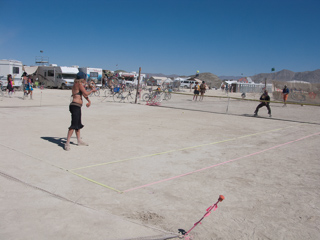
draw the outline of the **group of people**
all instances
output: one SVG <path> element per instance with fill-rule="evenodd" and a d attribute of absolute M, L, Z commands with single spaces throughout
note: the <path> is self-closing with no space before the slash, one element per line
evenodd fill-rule
<path fill-rule="evenodd" d="M 25 72 L 22 74 L 23 82 L 23 90 L 24 92 L 23 99 L 26 99 L 28 95 L 30 95 L 30 99 L 32 99 L 33 88 L 32 85 L 33 85 L 32 81 L 31 76 Z M 7 77 L 7 86 L 8 96 L 11 98 L 14 92 L 14 82 L 13 78 L 11 74 L 8 74 Z"/>
<path fill-rule="evenodd" d="M 22 76 L 23 76 L 23 84 L 24 94 L 23 99 L 27 99 L 28 95 L 30 95 L 30 99 L 32 100 L 33 89 L 32 84 L 33 86 L 32 80 L 30 75 L 28 75 L 25 71 Z"/>
<path fill-rule="evenodd" d="M 256 108 L 255 113 L 254 111 L 254 116 L 257 116 L 258 114 L 259 109 L 264 106 L 266 106 L 268 110 L 269 117 L 272 117 L 271 113 L 270 102 L 270 97 L 267 90 L 264 90 L 264 91 L 260 98 L 260 103 Z M 282 91 L 283 100 L 284 104 L 283 106 L 286 106 L 287 98 L 288 100 L 289 90 L 286 85 L 285 85 Z"/>
<path fill-rule="evenodd" d="M 226 84 L 227 85 L 223 84 L 222 83 L 221 90 L 223 93 L 225 90 L 226 93 L 234 91 L 233 90 L 233 86 L 230 84 L 226 83 Z"/>
<path fill-rule="evenodd" d="M 86 74 L 80 71 L 77 75 L 72 88 L 72 101 L 69 106 L 69 110 L 71 114 L 71 124 L 68 130 L 66 144 L 65 142 L 64 148 L 66 151 L 70 151 L 70 143 L 71 137 L 75 130 L 77 141 L 78 146 L 88 146 L 88 143 L 82 141 L 80 135 L 80 131 L 84 126 L 81 120 L 81 109 L 83 102 L 84 97 L 87 101 L 86 107 L 90 107 L 91 103 L 89 96 L 91 93 L 97 91 L 93 86 L 90 91 L 87 91 L 85 87 L 86 83 Z M 255 113 L 254 111 L 254 116 L 257 116 L 259 109 L 265 106 L 267 107 L 269 116 L 272 117 L 271 113 L 270 102 L 270 97 L 267 90 L 264 91 L 260 98 L 260 104 L 256 108 Z M 200 85 L 196 82 L 194 89 L 194 95 L 193 100 L 197 101 L 199 94 L 201 94 L 199 100 L 202 100 L 206 89 L 205 80 Z M 284 103 L 286 104 L 289 92 L 287 85 L 283 90 L 283 95 Z M 156 91 L 161 91 L 160 85 Z"/>
<path fill-rule="evenodd" d="M 205 81 L 201 81 L 203 82 L 199 85 L 197 81 L 195 84 L 194 89 L 194 93 L 193 100 L 196 101 L 197 101 L 197 99 L 199 95 L 200 94 L 201 94 L 199 100 L 200 101 L 202 101 L 204 96 L 205 90 L 206 92 L 207 84 L 206 86 Z"/>

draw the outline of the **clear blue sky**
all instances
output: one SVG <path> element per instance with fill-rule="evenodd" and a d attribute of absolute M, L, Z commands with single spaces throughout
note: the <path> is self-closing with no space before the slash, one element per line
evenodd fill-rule
<path fill-rule="evenodd" d="M 26 65 L 35 65 L 35 57 L 41 55 L 40 50 L 44 51 L 42 56 L 48 56 L 51 63 L 66 66 L 76 65 L 115 70 L 138 71 L 142 67 L 142 72 L 187 75 L 195 74 L 197 70 L 201 72 L 210 72 L 217 75 L 240 75 L 249 76 L 260 73 L 269 73 L 273 67 L 278 71 L 285 69 L 297 72 L 302 71 L 312 71 L 320 68 L 320 33 L 319 29 L 320 17 L 320 0 L 193 0 L 103 0 L 99 1 L 67 0 L 44 1 L 28 0 L 0 0 L 1 15 L 0 20 L 0 59 L 13 59 L 22 61 Z"/>

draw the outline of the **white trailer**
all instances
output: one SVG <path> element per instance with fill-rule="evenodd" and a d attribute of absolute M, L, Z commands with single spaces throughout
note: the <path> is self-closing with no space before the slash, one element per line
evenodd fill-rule
<path fill-rule="evenodd" d="M 136 72 L 119 72 L 119 77 L 123 77 L 125 79 L 126 83 L 130 84 L 137 85 L 138 83 L 139 74 Z M 140 78 L 139 80 L 140 84 L 144 84 L 143 83 L 145 79 L 145 74 L 140 74 Z"/>
<path fill-rule="evenodd" d="M 93 68 L 85 67 L 81 67 L 80 66 L 79 71 L 86 73 L 84 74 L 87 74 L 87 81 L 89 81 L 93 80 L 95 82 L 96 86 L 101 87 L 102 85 L 102 68 Z"/>
<path fill-rule="evenodd" d="M 72 87 L 74 83 L 74 79 L 76 78 L 76 74 L 79 72 L 77 67 L 73 67 L 59 66 L 53 64 L 49 66 L 39 66 L 37 70 L 36 77 L 39 82 L 39 84 L 45 87 L 50 88 L 62 88 L 60 89 L 72 88 Z"/>
<path fill-rule="evenodd" d="M 17 88 L 21 87 L 22 83 L 22 79 L 21 76 L 23 72 L 22 68 L 23 66 L 21 61 L 13 60 L 8 60 L 2 59 L 4 60 L 0 60 L 0 81 L 3 87 L 6 87 L 7 85 L 7 75 L 10 74 L 12 75 L 12 78 L 14 82 L 14 87 Z"/>

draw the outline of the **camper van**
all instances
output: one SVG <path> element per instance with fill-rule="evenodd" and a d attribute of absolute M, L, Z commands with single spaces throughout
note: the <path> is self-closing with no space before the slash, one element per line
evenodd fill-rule
<path fill-rule="evenodd" d="M 137 85 L 138 83 L 139 74 L 136 72 L 119 72 L 119 77 L 124 78 L 127 84 L 130 84 Z M 140 78 L 139 81 L 141 85 L 144 82 L 145 78 L 145 74 L 140 74 Z"/>
<path fill-rule="evenodd" d="M 21 61 L 11 60 L 7 60 L 3 59 L 5 60 L 0 60 L 0 80 L 1 84 L 5 89 L 7 85 L 7 75 L 11 73 L 14 83 L 13 87 L 17 88 L 21 87 L 22 83 L 22 79 L 21 76 L 23 72 L 22 71 L 22 66 L 23 66 Z"/>
<path fill-rule="evenodd" d="M 45 87 L 50 88 L 62 88 L 60 89 L 72 88 L 72 87 L 74 83 L 74 79 L 76 78 L 76 74 L 79 72 L 77 67 L 66 67 L 58 66 L 54 64 L 49 65 L 51 66 L 39 66 L 36 73 L 36 77 L 39 82 L 39 84 Z"/>
<path fill-rule="evenodd" d="M 87 81 L 89 81 L 93 80 L 95 82 L 96 86 L 101 87 L 102 85 L 102 68 L 93 68 L 85 67 L 81 67 L 80 66 L 79 71 L 86 73 L 84 74 L 87 74 Z"/>

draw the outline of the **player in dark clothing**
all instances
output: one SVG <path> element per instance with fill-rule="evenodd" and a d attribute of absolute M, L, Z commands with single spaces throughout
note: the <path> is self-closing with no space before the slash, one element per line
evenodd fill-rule
<path fill-rule="evenodd" d="M 266 90 L 265 89 L 263 94 L 262 94 L 260 98 L 261 102 L 257 107 L 254 113 L 254 116 L 257 116 L 258 114 L 258 112 L 261 107 L 266 106 L 268 110 L 269 117 L 272 117 L 271 113 L 271 109 L 269 103 L 270 105 L 270 96 L 268 95 L 268 91 Z"/>

